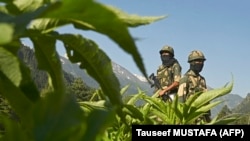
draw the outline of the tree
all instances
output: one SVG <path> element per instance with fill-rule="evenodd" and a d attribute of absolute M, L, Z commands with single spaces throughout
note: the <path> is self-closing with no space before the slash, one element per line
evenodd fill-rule
<path fill-rule="evenodd" d="M 74 95 L 76 98 L 78 102 L 83 101 L 89 101 L 93 94 L 94 94 L 95 91 L 96 90 L 86 85 L 81 78 L 76 78 L 69 87 L 70 89 L 70 93 Z"/>
<path fill-rule="evenodd" d="M 218 118 L 222 118 L 232 113 L 232 112 L 228 107 L 227 105 L 224 105 L 221 110 L 218 114 L 218 116 L 217 114 Z"/>

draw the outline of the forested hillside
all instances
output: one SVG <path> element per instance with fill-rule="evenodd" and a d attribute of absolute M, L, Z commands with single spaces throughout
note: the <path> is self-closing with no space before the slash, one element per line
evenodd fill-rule
<path fill-rule="evenodd" d="M 31 71 L 31 75 L 36 84 L 38 89 L 40 90 L 44 88 L 45 88 L 46 85 L 48 80 L 47 80 L 48 78 L 46 73 L 38 68 L 37 62 L 35 57 L 34 50 L 28 46 L 22 45 L 19 50 L 18 53 L 19 58 L 25 63 L 25 65 L 29 67 Z M 74 77 L 70 74 L 64 71 L 63 72 L 66 84 L 67 83 L 72 83 L 74 79 Z"/>
<path fill-rule="evenodd" d="M 236 121 L 231 124 L 250 124 L 250 107 L 249 109 L 250 105 L 250 93 L 248 93 L 246 97 L 238 104 L 234 107 L 229 107 L 226 105 L 223 106 L 221 110 L 218 114 L 219 117 L 222 118 L 220 117 L 225 117 L 229 115 L 234 114 L 239 116 L 237 121 Z"/>
<path fill-rule="evenodd" d="M 28 46 L 22 45 L 19 50 L 18 52 L 18 56 L 23 62 L 30 70 L 31 76 L 37 87 L 39 91 L 46 91 L 47 87 L 48 77 L 47 73 L 46 73 L 38 68 L 37 62 L 35 57 L 34 50 Z M 78 101 L 86 101 L 90 99 L 95 90 L 87 85 L 82 79 L 75 77 L 71 74 L 64 71 L 63 72 L 64 80 L 67 87 L 67 90 L 70 95 L 71 93 L 73 97 L 74 95 Z M 1 113 L 6 114 L 12 118 L 12 119 L 17 120 L 18 118 L 17 116 L 10 106 L 7 100 L 0 95 L 0 111 Z M 0 129 L 2 128 L 0 124 Z"/>
<path fill-rule="evenodd" d="M 224 96 L 223 96 L 216 99 L 213 101 L 222 101 L 222 103 L 217 106 L 216 107 L 212 109 L 212 117 L 216 116 L 223 108 L 225 105 L 228 109 L 232 109 L 239 105 L 243 100 L 243 99 L 245 99 L 240 96 L 236 94 L 229 94 Z"/>

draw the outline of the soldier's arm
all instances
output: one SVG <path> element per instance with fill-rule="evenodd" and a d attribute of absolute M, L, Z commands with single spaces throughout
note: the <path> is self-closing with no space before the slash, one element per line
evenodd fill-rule
<path fill-rule="evenodd" d="M 164 90 L 160 91 L 159 95 L 161 96 L 165 94 L 165 93 L 174 89 L 178 87 L 179 86 L 179 82 L 175 81 L 171 84 L 171 85 L 167 87 L 163 87 L 163 89 Z"/>
<path fill-rule="evenodd" d="M 179 86 L 179 82 L 181 78 L 181 67 L 177 64 L 175 64 L 174 67 L 174 72 L 173 76 L 174 82 L 168 86 L 164 88 L 163 89 L 160 93 L 160 95 L 163 95 L 168 92 L 175 89 Z"/>

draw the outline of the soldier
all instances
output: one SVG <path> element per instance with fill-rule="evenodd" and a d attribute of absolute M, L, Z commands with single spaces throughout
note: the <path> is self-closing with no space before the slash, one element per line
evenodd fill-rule
<path fill-rule="evenodd" d="M 181 102 L 185 102 L 190 96 L 198 92 L 206 92 L 207 90 L 206 80 L 205 79 L 200 73 L 202 70 L 206 59 L 204 55 L 201 51 L 195 50 L 191 52 L 188 57 L 188 63 L 190 64 L 190 68 L 189 69 L 184 75 L 181 79 L 178 91 L 178 95 L 179 99 Z M 203 117 L 205 117 L 205 121 L 208 122 L 210 121 L 210 111 L 208 111 L 208 114 Z"/>
<path fill-rule="evenodd" d="M 169 101 L 173 100 L 173 99 L 176 94 L 178 89 L 179 83 L 181 76 L 181 69 L 182 69 L 178 61 L 174 57 L 174 49 L 170 46 L 166 45 L 159 51 L 162 62 L 162 65 L 159 66 L 157 70 L 157 74 L 156 77 L 158 80 L 160 84 L 162 89 L 159 92 L 159 97 L 163 97 L 162 98 L 164 101 L 171 100 Z"/>

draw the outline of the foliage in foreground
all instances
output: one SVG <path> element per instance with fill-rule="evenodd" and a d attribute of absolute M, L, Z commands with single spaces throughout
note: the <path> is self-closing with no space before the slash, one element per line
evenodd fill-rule
<path fill-rule="evenodd" d="M 181 123 L 185 124 L 190 122 L 204 111 L 215 105 L 203 106 L 200 97 L 195 100 L 195 105 L 192 104 L 182 105 L 177 102 L 170 104 L 166 110 L 162 110 L 166 106 L 154 98 L 148 97 L 141 91 L 126 103 L 122 101 L 119 82 L 112 70 L 111 62 L 109 58 L 98 46 L 95 42 L 80 35 L 76 35 L 71 33 L 61 34 L 56 31 L 59 27 L 67 25 L 73 25 L 76 29 L 83 30 L 90 30 L 105 35 L 118 44 L 120 48 L 133 57 L 134 61 L 145 77 L 147 76 L 142 60 L 132 37 L 128 31 L 128 27 L 135 27 L 152 23 L 165 18 L 164 16 L 154 17 L 149 17 L 131 16 L 115 8 L 98 3 L 92 0 L 83 0 L 79 1 L 65 0 L 58 1 L 52 0 L 1 0 L 0 11 L 0 79 L 0 94 L 7 99 L 13 109 L 20 119 L 17 123 L 2 115 L 0 120 L 5 128 L 3 135 L 0 139 L 6 141 L 20 140 L 21 141 L 40 141 L 99 140 L 112 140 L 114 139 L 129 140 L 131 136 L 130 128 L 132 124 L 138 123 L 143 124 L 156 124 L 158 120 L 152 120 L 150 115 L 155 115 L 167 123 Z M 85 69 L 101 86 L 101 91 L 96 92 L 103 98 L 99 101 L 93 102 L 77 103 L 74 98 L 66 93 L 61 64 L 56 49 L 56 42 L 61 42 L 66 50 L 69 60 L 73 63 L 79 63 L 81 69 Z M 48 73 L 48 90 L 43 98 L 31 78 L 29 68 L 23 64 L 17 56 L 18 49 L 20 48 L 22 38 L 29 38 L 33 43 L 36 57 L 39 69 Z M 139 97 L 148 102 L 143 107 L 139 108 L 134 107 L 133 104 Z M 213 93 L 225 94 L 232 88 L 232 84 L 229 86 Z M 179 111 L 173 115 L 171 113 L 172 110 Z M 165 111 L 169 113 L 167 117 L 164 117 Z"/>

